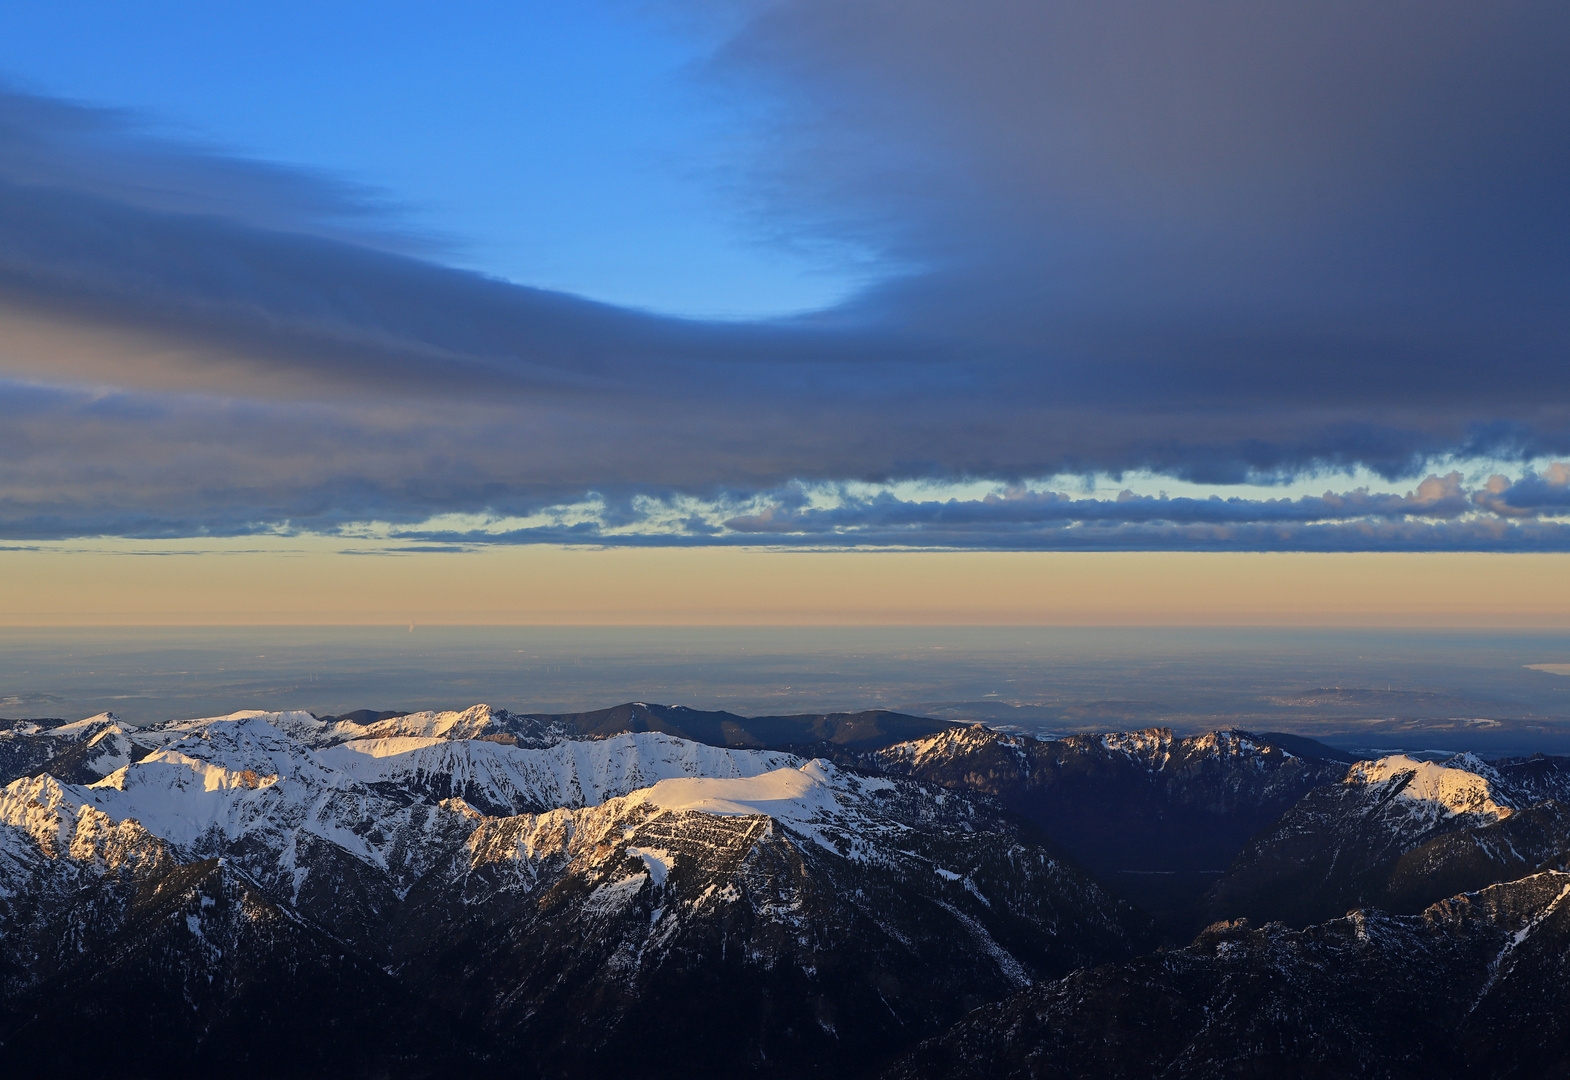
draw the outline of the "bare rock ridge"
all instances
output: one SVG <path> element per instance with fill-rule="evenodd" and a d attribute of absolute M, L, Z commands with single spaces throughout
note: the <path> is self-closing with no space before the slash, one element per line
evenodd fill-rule
<path fill-rule="evenodd" d="M 516 714 L 482 705 L 456 712 L 244 713 L 131 729 L 108 714 L 80 722 L 0 720 L 0 1062 L 152 1077 L 219 1068 L 229 1075 L 624 1077 L 1119 1076 L 1279 1075 L 1319 1076 L 1546 1075 L 1569 1065 L 1563 904 L 1570 882 L 1570 770 L 1562 759 L 1349 762 L 1309 739 L 1228 730 L 1183 738 L 1164 728 L 1044 740 L 882 711 L 757 718 L 632 702 L 587 714 Z"/>

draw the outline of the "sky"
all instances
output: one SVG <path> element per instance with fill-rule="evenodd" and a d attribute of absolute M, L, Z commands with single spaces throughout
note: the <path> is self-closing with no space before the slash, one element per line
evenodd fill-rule
<path fill-rule="evenodd" d="M 0 10 L 0 538 L 12 610 L 41 610 L 27 583 L 58 579 L 63 593 L 135 550 L 225 566 L 229 610 L 247 610 L 248 583 L 314 560 L 353 580 L 362 552 L 396 553 L 416 592 L 466 567 L 582 566 L 573 581 L 614 601 L 612 565 L 676 568 L 690 549 L 718 568 L 734 550 L 756 584 L 777 580 L 797 553 L 1152 556 L 1099 565 L 1159 567 L 1157 555 L 1248 554 L 1418 556 L 1563 557 L 1570 549 L 1570 10 L 1544 3 L 1066 3 L 1055 0 L 581 0 L 577 3 L 61 3 Z M 827 561 L 811 574 L 824 611 L 903 620 L 903 584 L 881 605 L 842 603 Z M 1387 610 L 1422 610 L 1421 562 L 1384 561 L 1406 590 Z M 163 609 L 200 610 L 177 581 Z"/>
<path fill-rule="evenodd" d="M 8 572 L 0 589 L 0 628 L 95 626 L 406 626 L 411 634 L 423 626 L 1328 626 L 1552 629 L 1570 627 L 1570 578 L 1563 555 L 1478 553 L 1117 552 L 791 551 L 727 548 L 488 545 L 463 553 L 401 552 L 372 549 L 350 554 L 322 538 L 230 538 L 196 546 L 187 541 L 123 542 L 0 553 Z M 1552 649 L 1532 662 L 1570 660 Z"/>

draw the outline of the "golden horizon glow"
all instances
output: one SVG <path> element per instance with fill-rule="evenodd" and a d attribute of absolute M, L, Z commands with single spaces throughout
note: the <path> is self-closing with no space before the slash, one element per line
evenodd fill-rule
<path fill-rule="evenodd" d="M 1570 627 L 1570 554 L 1402 553 L 1120 553 L 813 551 L 696 548 L 602 549 L 530 546 L 484 548 L 466 553 L 408 552 L 344 553 L 342 541 L 250 537 L 230 540 L 61 543 L 0 552 L 0 626 L 259 625 L 979 625 L 1330 625 Z"/>

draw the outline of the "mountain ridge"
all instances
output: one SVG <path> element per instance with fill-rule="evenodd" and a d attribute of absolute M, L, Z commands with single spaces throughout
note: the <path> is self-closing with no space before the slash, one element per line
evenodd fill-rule
<path fill-rule="evenodd" d="M 494 739 L 513 718 L 489 708 L 376 719 L 369 725 L 309 713 L 245 713 L 161 725 L 132 733 L 147 752 L 87 785 L 71 784 L 45 772 L 15 780 L 0 793 L 0 889 L 30 903 L 0 908 L 0 938 L 16 946 L 0 1042 L 17 1054 L 47 1055 L 53 994 L 81 998 L 59 1015 L 123 1015 L 126 1004 L 82 991 L 81 964 L 98 964 L 105 983 L 165 1011 L 180 1031 L 181 980 L 212 979 L 189 1023 L 228 1034 L 204 1042 L 190 1029 L 194 1055 L 238 1052 L 235 1010 L 262 1008 L 246 986 L 275 987 L 272 955 L 306 967 L 315 988 L 305 996 L 345 1023 L 377 1003 L 393 1018 L 439 1003 L 478 1034 L 441 1052 L 463 1055 L 502 1053 L 524 1076 L 632 1069 L 632 1075 L 681 1075 L 635 1059 L 638 1047 L 682 1019 L 663 1003 L 676 985 L 699 1013 L 770 1018 L 728 1029 L 725 1037 L 692 1029 L 713 1063 L 745 1061 L 759 1075 L 864 1075 L 915 1032 L 936 1033 L 966 1010 L 1042 978 L 1113 956 L 1132 956 L 1151 944 L 1149 920 L 1065 861 L 1028 826 L 985 797 L 777 752 L 703 745 L 658 732 L 629 732 L 541 747 Z M 208 881 L 206 897 L 150 930 L 139 917 L 137 896 L 171 882 Z M 520 786 L 536 765 L 533 809 L 520 810 L 475 766 L 509 761 Z M 47 939 L 89 914 L 100 932 L 76 933 L 77 952 L 53 967 L 37 962 Z M 355 971 L 379 971 L 340 1012 L 318 1001 Z M 207 957 L 204 940 L 257 952 L 253 974 L 242 958 Z M 485 811 L 451 792 L 479 790 L 495 803 Z M 221 927 L 202 929 L 207 905 L 228 913 Z M 54 914 L 42 922 L 27 917 L 42 901 Z M 295 1015 L 281 1002 L 266 1023 Z"/>
<path fill-rule="evenodd" d="M 1435 1076 L 1493 1078 L 1560 1075 L 1570 1063 L 1570 984 L 1564 980 L 1570 949 L 1570 874 L 1551 871 L 1440 901 L 1414 916 L 1393 916 L 1371 908 L 1301 930 L 1238 921 L 1213 925 L 1186 947 L 1073 974 L 978 1010 L 943 1035 L 924 1043 L 884 1073 L 884 1080 L 1055 1080 L 1091 1076 L 1117 1080 L 1156 1076 L 1193 1080 L 1223 1075 L 1416 1080 Z"/>
<path fill-rule="evenodd" d="M 1570 847 L 1570 774 L 1548 759 L 1487 763 L 1465 753 L 1438 763 L 1397 755 L 1354 764 L 1339 782 L 1310 791 L 1276 822 L 1252 838 L 1204 900 L 1202 908 L 1212 919 L 1245 917 L 1258 922 L 1279 920 L 1298 927 L 1317 922 L 1364 904 L 1412 915 L 1445 893 L 1469 891 L 1537 869 Z"/>
<path fill-rule="evenodd" d="M 1448 1040 L 1462 1026 L 1481 1047 L 1511 1037 L 1523 1068 L 1554 1067 L 1570 1034 L 1556 1018 L 1563 907 L 1570 894 L 1570 762 L 1555 758 L 1422 760 L 1398 755 L 1349 763 L 1312 741 L 1229 730 L 1182 737 L 1164 727 L 1043 739 L 877 711 L 763 719 L 638 703 L 582 714 L 519 714 L 483 705 L 447 712 L 242 712 L 130 729 L 113 718 L 0 726 L 0 764 L 29 770 L 0 788 L 0 1054 L 9 1062 L 89 1068 L 110 1057 L 131 1077 L 221 1066 L 240 1076 L 324 1070 L 347 1076 L 461 1076 L 479 1069 L 542 1079 L 603 1072 L 635 1078 L 928 1076 L 1190 1075 L 1285 1066 L 1289 1046 L 1303 1076 L 1330 1076 L 1346 1054 L 1371 1076 L 1447 1065 L 1401 1024 L 1394 1002 L 1428 1010 L 1449 1056 L 1485 1060 Z M 1275 891 L 1328 903 L 1331 914 L 1287 927 L 1248 907 Z M 113 1031 L 142 1029 L 173 1050 L 123 1052 Z M 1193 935 L 1195 880 L 1225 917 Z M 374 1033 L 378 1050 L 356 1058 L 333 1031 Z M 1506 1003 L 1528 992 L 1546 1033 L 1524 1025 Z M 1106 1028 L 1108 1010 L 1145 1018 L 1143 1028 Z M 811 741 L 764 747 L 738 744 L 807 735 Z M 1292 1025 L 1250 1011 L 1271 1002 Z"/>

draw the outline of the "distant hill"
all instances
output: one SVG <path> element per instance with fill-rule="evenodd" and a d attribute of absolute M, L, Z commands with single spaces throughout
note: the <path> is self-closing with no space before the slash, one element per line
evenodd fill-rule
<path fill-rule="evenodd" d="M 635 702 L 589 712 L 554 714 L 522 714 L 523 719 L 536 721 L 573 738 L 600 738 L 625 733 L 658 732 L 717 746 L 759 749 L 781 749 L 822 743 L 837 747 L 870 750 L 967 726 L 960 723 L 913 716 L 885 710 L 747 717 L 724 711 L 704 711 L 686 707 Z"/>

